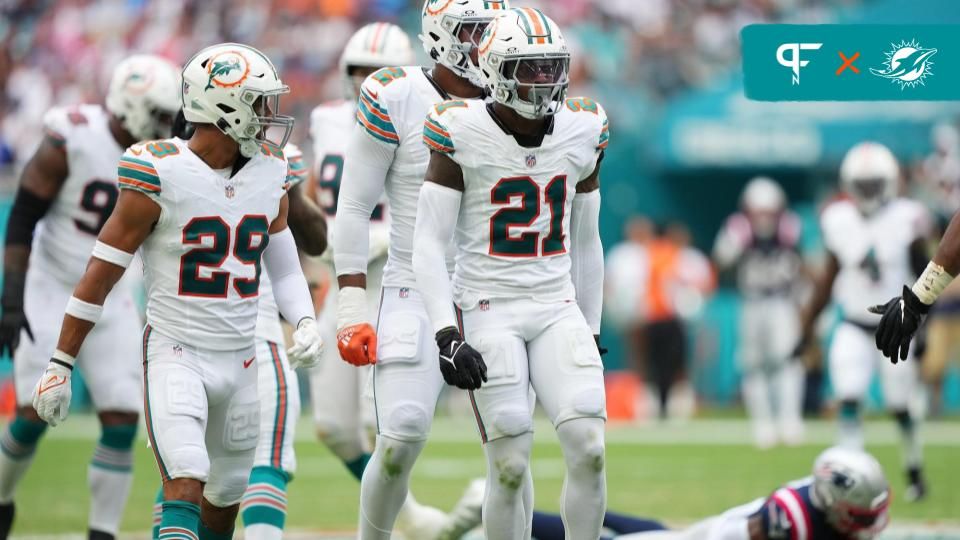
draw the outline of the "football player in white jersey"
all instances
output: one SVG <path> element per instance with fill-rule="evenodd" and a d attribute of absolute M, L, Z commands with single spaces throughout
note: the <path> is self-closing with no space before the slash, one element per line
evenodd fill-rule
<path fill-rule="evenodd" d="M 843 319 L 834 334 L 828 353 L 830 379 L 839 403 L 839 444 L 861 449 L 864 445 L 861 421 L 861 407 L 875 372 L 879 371 L 885 405 L 899 424 L 904 448 L 904 462 L 908 478 L 907 500 L 917 500 L 925 495 L 925 486 L 922 474 L 922 450 L 916 418 L 912 415 L 910 406 L 918 380 L 916 364 L 911 361 L 902 370 L 885 361 L 874 348 L 872 341 L 877 322 L 867 311 L 868 307 L 878 304 L 897 292 L 902 284 L 920 273 L 927 261 L 926 242 L 930 232 L 930 219 L 925 208 L 917 202 L 897 196 L 900 173 L 898 162 L 888 148 L 875 142 L 863 142 L 850 149 L 842 162 L 840 172 L 841 187 L 848 197 L 831 204 L 824 209 L 820 219 L 824 242 L 828 252 L 826 268 L 817 281 L 813 295 L 801 315 L 801 337 L 797 352 L 813 339 L 815 321 L 832 297 L 841 309 Z"/>
<path fill-rule="evenodd" d="M 490 20 L 508 6 L 505 0 L 426 0 L 421 14 L 423 46 L 435 63 L 432 69 L 415 66 L 381 68 L 364 80 L 357 104 L 357 125 L 349 139 L 332 243 L 339 290 L 337 297 L 337 344 L 343 359 L 357 366 L 374 364 L 373 387 L 378 431 L 374 451 L 361 479 L 360 539 L 388 539 L 407 496 L 410 471 L 426 441 L 443 380 L 434 363 L 437 353 L 424 304 L 418 292 L 411 261 L 417 198 L 430 155 L 422 140 L 423 120 L 431 106 L 452 97 L 480 97 L 482 93 L 476 70 L 476 42 Z M 391 216 L 389 246 L 381 293 L 371 292 L 381 298 L 376 331 L 369 310 L 367 274 L 370 255 L 370 219 L 385 191 Z"/>
<path fill-rule="evenodd" d="M 141 140 L 168 136 L 179 104 L 179 68 L 158 56 L 137 55 L 126 59 L 113 71 L 105 106 L 93 105 L 54 108 L 45 115 L 45 138 L 24 170 L 8 226 L 4 259 L 4 282 L 0 328 L 0 350 L 13 356 L 18 412 L 0 437 L 0 539 L 6 539 L 12 523 L 14 490 L 30 465 L 36 445 L 47 427 L 30 404 L 32 390 L 55 348 L 63 309 L 81 276 L 97 236 L 117 202 L 116 165 L 125 148 Z M 91 539 L 107 539 L 116 536 L 132 481 L 132 447 L 136 433 L 141 383 L 136 358 L 138 351 L 138 315 L 129 287 L 121 287 L 105 306 L 102 322 L 91 334 L 78 360 L 103 429 L 87 474 L 91 497 L 88 526 Z"/>
<path fill-rule="evenodd" d="M 533 438 L 533 410 L 527 393 L 531 386 L 556 429 L 567 467 L 561 504 L 568 538 L 598 538 L 606 505 L 604 428 L 606 414 L 603 373 L 598 341 L 603 288 L 603 255 L 599 232 L 599 166 L 610 136 L 605 113 L 597 102 L 584 97 L 565 99 L 570 55 L 559 27 L 539 10 L 519 7 L 497 17 L 486 29 L 478 46 L 480 72 L 493 103 L 480 100 L 448 101 L 433 106 L 424 124 L 423 137 L 432 154 L 419 199 L 412 264 L 439 349 L 440 370 L 447 383 L 469 390 L 487 459 L 488 471 L 483 515 L 486 539 L 505 540 L 525 537 L 526 515 L 520 489 L 528 472 Z M 452 240 L 457 250 L 452 282 L 443 259 Z"/>
<path fill-rule="evenodd" d="M 360 28 L 348 41 L 339 63 L 346 99 L 320 105 L 312 111 L 310 126 L 315 158 L 314 181 L 306 185 L 306 193 L 320 205 L 326 215 L 328 229 L 334 225 L 349 133 L 357 123 L 357 96 L 366 77 L 384 67 L 411 65 L 415 59 L 409 38 L 402 29 L 390 23 L 376 22 Z M 372 436 L 377 432 L 372 398 L 367 390 L 370 366 L 355 367 L 343 361 L 336 347 L 326 347 L 321 367 L 310 371 L 311 397 L 314 421 L 319 438 L 359 481 L 371 456 Z M 409 493 L 396 521 L 396 530 L 408 539 L 457 538 L 466 531 L 479 516 L 475 500 L 482 498 L 482 484 L 472 484 L 450 514 L 419 504 Z M 375 292 L 380 289 L 389 238 L 389 218 L 386 198 L 382 196 L 370 217 L 367 287 Z M 318 321 L 325 343 L 336 341 L 336 314 L 337 284 L 333 279 Z M 380 295 L 369 294 L 367 298 L 369 318 L 375 318 Z M 327 250 L 322 259 L 330 276 L 335 276 L 332 250 Z"/>
<path fill-rule="evenodd" d="M 181 100 L 185 119 L 197 128 L 188 142 L 175 138 L 133 146 L 125 152 L 118 167 L 120 193 L 115 209 L 101 231 L 84 274 L 68 302 L 57 347 L 34 391 L 33 405 L 40 417 L 54 425 L 66 419 L 70 398 L 70 374 L 81 344 L 102 315 L 104 301 L 139 248 L 143 263 L 148 296 L 147 323 L 143 333 L 144 412 L 148 435 L 165 488 L 159 539 L 231 538 L 240 502 L 252 468 L 259 431 L 255 339 L 259 285 L 262 266 L 267 268 L 280 312 L 297 327 L 289 354 L 292 365 L 317 362 L 322 345 L 294 240 L 287 226 L 288 200 L 284 189 L 289 168 L 281 150 L 292 128 L 293 118 L 277 116 L 280 95 L 288 91 L 271 62 L 257 50 L 241 44 L 226 43 L 205 48 L 188 61 L 182 73 Z M 279 145 L 265 139 L 269 127 L 284 132 Z"/>

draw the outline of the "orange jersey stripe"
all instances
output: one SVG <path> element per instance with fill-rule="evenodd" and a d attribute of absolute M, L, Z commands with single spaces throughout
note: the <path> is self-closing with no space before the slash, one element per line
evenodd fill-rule
<path fill-rule="evenodd" d="M 454 149 L 450 147 L 445 146 L 435 142 L 427 137 L 422 138 L 426 144 L 434 149 L 444 153 L 448 153 L 454 151 Z"/>
<path fill-rule="evenodd" d="M 381 112 L 361 93 L 360 98 L 367 107 L 370 112 L 379 118 L 384 121 L 392 124 L 391 118 L 387 115 Z"/>
<path fill-rule="evenodd" d="M 381 129 L 374 125 L 365 118 L 358 111 L 358 118 L 365 128 L 382 136 L 388 139 L 393 140 L 399 142 L 399 138 L 397 134 L 387 132 Z"/>
<path fill-rule="evenodd" d="M 119 183 L 126 185 L 143 189 L 151 192 L 158 193 L 161 191 L 161 188 L 157 186 L 126 177 L 120 176 L 119 179 Z"/>

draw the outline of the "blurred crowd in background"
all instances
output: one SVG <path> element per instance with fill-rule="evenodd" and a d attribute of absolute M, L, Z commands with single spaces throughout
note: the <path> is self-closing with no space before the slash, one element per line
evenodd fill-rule
<path fill-rule="evenodd" d="M 168 0 L 161 2 L 138 0 L 7 0 L 0 2 L 0 88 L 4 89 L 0 110 L 0 162 L 15 163 L 28 155 L 38 140 L 42 115 L 52 104 L 100 101 L 113 66 L 131 52 L 155 52 L 181 64 L 195 51 L 213 42 L 232 41 L 255 44 L 274 61 L 292 92 L 283 104 L 284 112 L 301 119 L 294 141 L 306 137 L 306 116 L 318 102 L 341 97 L 336 67 L 341 49 L 352 32 L 367 21 L 382 20 L 396 22 L 416 36 L 421 0 Z M 738 63 L 739 55 L 739 30 L 746 24 L 767 21 L 821 22 L 827 9 L 853 4 L 855 0 L 525 0 L 521 4 L 544 8 L 563 28 L 575 56 L 574 91 L 604 98 L 605 89 L 615 89 L 645 101 L 660 102 L 690 87 L 700 86 Z"/>
<path fill-rule="evenodd" d="M 740 30 L 747 24 L 762 22 L 829 23 L 877 4 L 887 5 L 894 17 L 906 0 L 513 0 L 514 4 L 541 7 L 561 25 L 573 54 L 571 95 L 591 95 L 607 107 L 614 139 L 605 166 L 604 192 L 609 201 L 603 224 L 603 237 L 619 283 L 631 284 L 606 300 L 612 324 L 605 328 L 609 366 L 635 368 L 660 395 L 659 411 L 667 412 L 667 395 L 675 382 L 687 415 L 696 399 L 728 404 L 736 394 L 736 316 L 734 283 L 718 274 L 710 258 L 711 246 L 724 217 L 736 211 L 741 188 L 748 179 L 761 171 L 780 181 L 804 223 L 804 257 L 814 269 L 817 263 L 816 212 L 836 191 L 836 158 L 849 148 L 831 148 L 826 142 L 834 135 L 824 127 L 816 146 L 787 147 L 780 155 L 756 149 L 756 158 L 744 165 L 716 152 L 737 148 L 681 144 L 685 140 L 654 131 L 674 104 L 739 76 Z M 19 168 L 38 143 L 44 111 L 57 104 L 101 101 L 112 67 L 132 52 L 155 52 L 181 64 L 202 47 L 220 41 L 246 42 L 261 49 L 274 61 L 292 92 L 281 103 L 282 112 L 299 119 L 293 142 L 306 141 L 310 109 L 321 102 L 342 97 L 337 62 L 345 41 L 361 24 L 380 19 L 399 23 L 413 38 L 419 31 L 420 0 L 0 0 L 0 191 L 12 194 Z M 926 202 L 943 223 L 960 205 L 960 137 L 952 123 L 955 113 L 917 109 L 926 116 L 917 124 L 931 133 L 927 155 L 902 156 L 908 192 Z M 729 94 L 717 94 L 735 123 L 751 110 L 739 105 L 742 94 L 736 86 Z M 690 148 L 705 149 L 726 169 L 709 169 L 711 163 L 682 154 Z M 665 166 L 650 159 L 653 145 L 675 143 L 663 151 Z M 809 130 L 788 128 L 789 142 L 804 144 Z M 690 178 L 721 196 L 690 193 Z M 658 350 L 656 367 L 648 366 L 644 349 Z M 685 162 L 707 163 L 707 168 L 682 172 Z M 902 129 L 887 129 L 888 138 L 908 139 Z M 654 207 L 665 209 L 650 219 L 638 216 Z M 682 133 L 683 124 L 675 119 L 668 122 Z M 796 156 L 811 160 L 800 168 Z M 768 165 L 768 171 L 754 170 L 759 163 Z M 722 134 L 720 142 L 738 142 Z"/>

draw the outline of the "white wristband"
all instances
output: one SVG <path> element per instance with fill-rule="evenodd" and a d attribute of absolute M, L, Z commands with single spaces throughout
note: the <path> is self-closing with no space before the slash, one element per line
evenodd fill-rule
<path fill-rule="evenodd" d="M 912 287 L 912 291 L 924 304 L 931 305 L 948 285 L 952 282 L 953 278 L 942 266 L 930 261 L 921 275 Z"/>
<path fill-rule="evenodd" d="M 129 266 L 135 254 L 126 252 L 104 243 L 98 240 L 95 244 L 92 252 L 92 256 L 112 264 L 125 268 Z"/>
<path fill-rule="evenodd" d="M 350 326 L 367 322 L 368 318 L 367 309 L 367 293 L 366 289 L 358 287 L 346 287 L 340 289 L 337 294 L 337 330 Z"/>
<path fill-rule="evenodd" d="M 58 349 L 56 349 L 52 355 L 52 359 L 58 361 L 58 363 L 65 364 L 72 368 L 75 362 L 75 357 Z"/>
<path fill-rule="evenodd" d="M 103 306 L 89 303 L 71 296 L 67 304 L 65 313 L 79 319 L 84 320 L 95 324 L 98 322 L 103 310 Z"/>

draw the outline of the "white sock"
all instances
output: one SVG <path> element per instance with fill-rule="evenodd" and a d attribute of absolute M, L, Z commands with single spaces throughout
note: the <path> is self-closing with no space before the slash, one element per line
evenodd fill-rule
<path fill-rule="evenodd" d="M 95 450 L 94 458 L 88 468 L 88 484 L 91 495 L 89 518 L 89 529 L 117 535 L 132 484 L 132 466 L 133 456 L 130 450 L 124 451 L 98 445 Z"/>
<path fill-rule="evenodd" d="M 281 540 L 283 537 L 284 530 L 271 525 L 260 523 L 252 525 L 248 525 L 244 527 L 244 540 Z"/>
<path fill-rule="evenodd" d="M 29 468 L 32 463 L 34 454 L 32 452 L 23 457 L 17 458 L 13 458 L 5 452 L 0 452 L 0 504 L 10 504 L 13 500 L 16 488 L 20 480 Z"/>
<path fill-rule="evenodd" d="M 359 539 L 364 540 L 389 540 L 396 520 L 408 496 L 409 475 L 416 460 L 426 441 L 406 442 L 379 436 L 372 457 L 365 470 L 361 481 Z"/>
<path fill-rule="evenodd" d="M 46 428 L 46 424 L 42 422 L 35 422 L 16 416 L 6 427 L 0 435 L 0 504 L 10 504 L 13 500 L 15 490 L 21 479 L 32 463 L 36 445 Z"/>
<path fill-rule="evenodd" d="M 772 410 L 768 384 L 765 374 L 757 369 L 744 373 L 741 385 L 744 403 L 751 421 L 755 445 L 759 447 L 768 447 L 774 445 L 776 436 L 772 418 Z"/>
<path fill-rule="evenodd" d="M 532 448 L 533 434 L 529 432 L 518 436 L 501 438 L 487 442 L 484 446 L 488 466 L 486 492 L 482 511 L 484 532 L 488 540 L 514 540 L 525 537 L 528 526 L 527 515 L 528 509 L 532 513 L 532 478 L 529 472 L 530 453 Z M 531 501 L 526 500 L 529 494 Z"/>
<path fill-rule="evenodd" d="M 917 423 L 906 409 L 894 412 L 894 417 L 898 424 L 901 435 L 901 442 L 903 454 L 903 463 L 905 468 L 919 468 L 922 464 L 922 443 L 918 431 Z"/>
<path fill-rule="evenodd" d="M 523 538 L 529 540 L 532 536 L 532 526 L 534 507 L 534 484 L 532 472 L 532 467 L 528 466 L 523 488 L 522 497 L 525 515 L 526 524 Z"/>
<path fill-rule="evenodd" d="M 862 422 L 859 411 L 860 403 L 852 401 L 841 401 L 838 419 L 838 445 L 847 448 L 859 450 L 864 450 L 864 438 Z"/>
<path fill-rule="evenodd" d="M 564 422 L 557 427 L 557 434 L 563 451 L 567 469 L 563 490 L 561 509 L 567 540 L 591 538 L 598 538 L 601 531 L 606 508 L 605 454 L 604 435 L 605 421 L 599 418 L 581 418 Z"/>
<path fill-rule="evenodd" d="M 804 368 L 799 362 L 788 360 L 774 376 L 774 383 L 778 395 L 779 423 L 781 439 L 788 444 L 799 444 L 804 438 L 804 429 L 802 415 L 803 390 L 804 382 Z"/>

